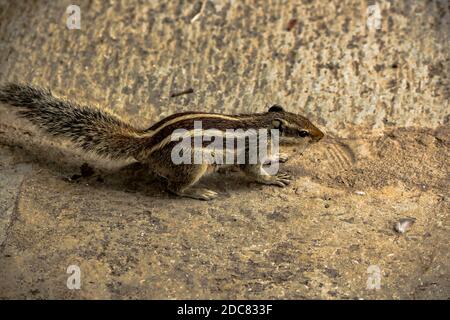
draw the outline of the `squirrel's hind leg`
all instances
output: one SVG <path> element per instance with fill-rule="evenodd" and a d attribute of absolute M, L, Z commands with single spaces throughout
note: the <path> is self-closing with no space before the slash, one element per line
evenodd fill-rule
<path fill-rule="evenodd" d="M 180 196 L 203 200 L 211 200 L 217 197 L 219 195 L 217 193 L 211 190 L 203 188 L 196 188 L 192 187 L 202 176 L 208 172 L 208 165 L 206 164 L 196 165 L 192 164 L 186 165 L 180 164 L 182 165 L 176 165 L 172 167 L 172 171 L 170 175 L 166 177 L 168 181 L 168 185 L 167 187 L 169 191 Z"/>

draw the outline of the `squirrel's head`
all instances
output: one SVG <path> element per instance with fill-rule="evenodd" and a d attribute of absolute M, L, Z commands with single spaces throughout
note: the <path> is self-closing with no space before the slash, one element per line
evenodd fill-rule
<path fill-rule="evenodd" d="M 297 145 L 306 146 L 312 143 L 318 142 L 320 140 L 324 137 L 324 133 L 315 126 L 306 118 L 300 115 L 288 112 L 278 105 L 273 105 L 269 109 L 267 114 L 270 116 L 272 127 L 279 130 L 280 144 L 289 145 Z"/>

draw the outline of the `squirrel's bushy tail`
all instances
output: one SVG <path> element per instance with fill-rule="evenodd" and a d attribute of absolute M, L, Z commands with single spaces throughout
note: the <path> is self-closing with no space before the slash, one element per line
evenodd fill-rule
<path fill-rule="evenodd" d="M 134 157 L 139 151 L 143 141 L 143 131 L 137 129 L 113 115 L 99 109 L 92 107 L 79 105 L 54 96 L 49 89 L 45 89 L 26 84 L 8 83 L 0 87 L 0 102 L 19 108 L 19 115 L 28 120 L 51 135 L 66 137 L 84 150 L 93 152 L 101 156 L 113 159 Z"/>

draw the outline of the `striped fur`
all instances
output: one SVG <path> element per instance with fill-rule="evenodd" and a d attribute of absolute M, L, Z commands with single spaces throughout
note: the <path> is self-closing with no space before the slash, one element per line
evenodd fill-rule
<path fill-rule="evenodd" d="M 225 115 L 216 113 L 196 112 L 185 112 L 172 115 L 161 120 L 145 130 L 140 130 L 125 122 L 112 114 L 94 107 L 81 105 L 54 96 L 50 90 L 36 87 L 31 85 L 10 83 L 0 87 L 0 101 L 19 108 L 19 115 L 27 119 L 40 128 L 52 135 L 66 137 L 84 150 L 93 152 L 101 156 L 113 159 L 136 157 L 141 158 L 159 150 L 170 144 L 171 134 L 177 129 L 193 130 L 195 121 L 201 121 L 204 130 L 211 129 L 223 130 L 230 129 L 257 130 L 263 128 L 269 129 L 273 128 L 273 119 L 282 118 L 286 140 L 300 128 L 307 128 L 313 136 L 322 136 L 321 132 L 304 117 L 286 112 L 270 112 L 258 114 Z"/>
<path fill-rule="evenodd" d="M 149 134 L 146 136 L 151 136 L 157 133 L 163 129 L 178 122 L 186 120 L 197 120 L 203 118 L 219 119 L 223 120 L 234 121 L 238 121 L 242 118 L 238 116 L 225 115 L 214 113 L 192 112 L 185 112 L 181 113 L 174 114 L 159 121 L 145 131 Z"/>
<path fill-rule="evenodd" d="M 0 86 L 0 101 L 18 108 L 18 114 L 51 135 L 65 137 L 84 150 L 96 153 L 97 155 L 114 159 L 133 157 L 139 161 L 149 164 L 153 171 L 168 179 L 168 189 L 178 195 L 205 200 L 209 200 L 217 196 L 215 192 L 203 189 L 190 189 L 204 174 L 214 171 L 216 164 L 205 163 L 197 164 L 174 164 L 171 152 L 177 141 L 172 141 L 172 134 L 179 129 L 187 129 L 187 135 L 195 137 L 199 134 L 195 129 L 195 121 L 201 121 L 203 131 L 213 129 L 217 136 L 227 136 L 227 130 L 242 130 L 247 133 L 250 129 L 257 130 L 262 129 L 278 129 L 280 133 L 280 143 L 295 143 L 302 147 L 320 140 L 324 134 L 307 119 L 299 115 L 287 112 L 278 106 L 271 107 L 268 112 L 257 114 L 226 115 L 214 113 L 196 112 L 187 112 L 175 114 L 161 120 L 144 131 L 136 128 L 110 113 L 90 106 L 80 105 L 54 96 L 51 91 L 25 84 L 15 84 L 11 83 Z M 258 182 L 283 187 L 289 184 L 290 176 L 282 173 L 271 176 L 261 174 L 262 163 L 247 163 L 239 166 L 246 175 Z M 224 142 L 223 149 L 217 153 L 235 153 L 237 149 L 234 145 L 230 147 Z M 244 151 L 249 154 L 250 148 L 245 144 Z M 203 151 L 210 151 L 205 147 Z"/>

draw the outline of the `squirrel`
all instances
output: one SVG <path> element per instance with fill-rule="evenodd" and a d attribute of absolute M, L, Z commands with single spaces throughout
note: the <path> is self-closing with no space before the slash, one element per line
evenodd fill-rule
<path fill-rule="evenodd" d="M 146 129 L 139 129 L 110 113 L 95 107 L 78 104 L 53 95 L 50 89 L 46 89 L 27 84 L 8 83 L 0 86 L 0 102 L 18 108 L 18 115 L 26 119 L 50 135 L 67 138 L 82 150 L 92 152 L 99 156 L 110 159 L 134 159 L 146 165 L 158 175 L 167 179 L 167 189 L 176 195 L 209 201 L 219 195 L 210 189 L 193 188 L 203 175 L 217 171 L 221 164 L 205 162 L 201 163 L 187 163 L 175 164 L 172 157 L 173 149 L 176 142 L 170 140 L 171 134 L 178 129 L 192 130 L 200 120 L 204 129 L 213 129 L 218 133 L 233 129 L 278 130 L 280 145 L 296 145 L 304 148 L 322 139 L 325 134 L 304 117 L 287 111 L 275 104 L 263 113 L 230 115 L 202 112 L 189 112 L 177 113 L 164 118 Z M 246 176 L 259 183 L 284 187 L 288 185 L 292 178 L 286 173 L 267 174 L 262 167 L 268 163 L 281 163 L 288 160 L 288 155 L 280 153 L 269 156 L 266 160 L 259 160 L 255 163 L 242 163 L 233 165 L 244 172 Z M 230 147 L 228 144 L 222 148 L 236 148 L 234 144 Z M 248 144 L 245 149 L 248 153 Z"/>

